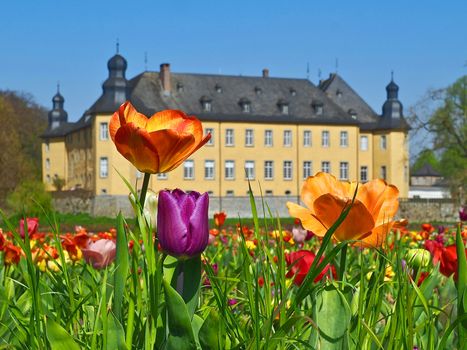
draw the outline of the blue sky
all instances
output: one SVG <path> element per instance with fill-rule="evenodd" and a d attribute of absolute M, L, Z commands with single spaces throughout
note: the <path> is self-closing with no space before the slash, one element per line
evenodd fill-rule
<path fill-rule="evenodd" d="M 101 84 L 107 77 L 106 61 L 115 53 L 116 37 L 120 42 L 120 51 L 128 61 L 127 78 L 144 71 L 144 56 L 147 51 L 149 70 L 158 70 L 161 62 L 170 62 L 173 71 L 184 72 L 260 75 L 262 68 L 269 67 L 272 76 L 305 78 L 308 61 L 310 68 L 310 79 L 317 84 L 319 69 L 323 78 L 335 70 L 336 57 L 339 63 L 338 71 L 378 113 L 385 98 L 385 86 L 389 82 L 391 69 L 395 71 L 395 79 L 400 87 L 400 98 L 406 108 L 418 101 L 429 88 L 440 88 L 448 85 L 467 72 L 467 48 L 466 1 L 318 1 L 249 1 L 245 0 L 225 1 L 125 1 L 83 0 L 77 1 L 57 0 L 27 1 L 17 0 L 2 3 L 0 15 L 0 89 L 20 90 L 31 93 L 39 103 L 49 108 L 56 89 L 56 81 L 60 82 L 70 120 L 76 120 L 101 94 Z"/>

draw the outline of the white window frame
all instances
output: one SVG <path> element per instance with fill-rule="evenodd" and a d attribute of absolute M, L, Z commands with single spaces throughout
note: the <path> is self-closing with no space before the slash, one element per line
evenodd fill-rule
<path fill-rule="evenodd" d="M 368 166 L 360 166 L 360 181 L 363 182 L 367 182 L 368 180 Z"/>
<path fill-rule="evenodd" d="M 325 148 L 331 147 L 330 146 L 330 134 L 329 130 L 323 130 L 321 133 L 321 146 Z"/>
<path fill-rule="evenodd" d="M 291 180 L 293 179 L 293 175 L 292 172 L 293 166 L 292 161 L 286 160 L 288 161 L 283 161 L 283 179 L 286 180 Z"/>
<path fill-rule="evenodd" d="M 387 167 L 384 165 L 380 167 L 380 178 L 384 180 L 387 180 Z"/>
<path fill-rule="evenodd" d="M 234 146 L 234 129 L 230 128 L 229 128 L 225 130 L 225 146 Z"/>
<path fill-rule="evenodd" d="M 274 161 L 270 160 L 266 160 L 264 163 L 264 179 L 267 180 L 273 180 L 274 178 Z"/>
<path fill-rule="evenodd" d="M 225 160 L 224 167 L 224 176 L 225 180 L 234 180 L 235 178 L 235 161 L 233 160 Z"/>
<path fill-rule="evenodd" d="M 344 148 L 349 146 L 348 141 L 348 132 L 346 131 L 341 131 L 340 134 L 340 147 L 342 147 Z"/>
<path fill-rule="evenodd" d="M 312 175 L 312 161 L 304 161 L 303 164 L 303 178 L 305 179 Z"/>
<path fill-rule="evenodd" d="M 250 147 L 254 146 L 254 130 L 252 129 L 246 129 L 245 132 L 245 145 L 246 147 Z"/>
<path fill-rule="evenodd" d="M 247 160 L 246 162 L 245 160 L 245 178 L 248 180 L 254 180 L 255 178 L 255 161 L 251 160 Z"/>
<path fill-rule="evenodd" d="M 51 165 L 50 160 L 49 158 L 46 158 L 45 162 L 45 166 L 46 170 L 49 170 L 50 168 L 50 163 Z"/>
<path fill-rule="evenodd" d="M 109 133 L 108 122 L 100 122 L 100 141 L 107 141 L 109 138 Z"/>
<path fill-rule="evenodd" d="M 168 178 L 168 174 L 166 173 L 158 173 L 157 175 L 157 179 L 160 180 L 167 180 Z"/>
<path fill-rule="evenodd" d="M 272 147 L 273 145 L 273 130 L 269 129 L 268 129 L 266 131 L 265 129 L 264 140 L 264 145 L 267 147 Z"/>
<path fill-rule="evenodd" d="M 349 163 L 347 162 L 340 162 L 339 167 L 339 176 L 340 180 L 349 180 Z"/>
<path fill-rule="evenodd" d="M 380 138 L 380 149 L 385 150 L 387 149 L 387 135 L 381 135 Z"/>
<path fill-rule="evenodd" d="M 108 171 L 108 157 L 100 157 L 99 168 L 100 178 L 107 178 L 109 174 Z"/>
<path fill-rule="evenodd" d="M 368 141 L 368 136 L 366 135 L 361 135 L 360 138 L 360 150 L 363 151 L 367 151 L 369 147 L 368 147 L 369 145 Z"/>
<path fill-rule="evenodd" d="M 321 164 L 321 171 L 326 173 L 330 173 L 331 171 L 331 165 L 330 161 L 322 161 Z"/>
<path fill-rule="evenodd" d="M 183 165 L 183 176 L 184 180 L 192 180 L 195 178 L 194 171 L 194 160 L 185 160 L 184 164 Z"/>
<path fill-rule="evenodd" d="M 215 161 L 213 160 L 205 160 L 204 165 L 204 179 L 207 180 L 214 180 L 215 176 Z"/>
<path fill-rule="evenodd" d="M 303 135 L 303 146 L 306 147 L 311 147 L 312 145 L 312 134 L 311 130 L 304 130 Z"/>
<path fill-rule="evenodd" d="M 292 131 L 290 130 L 284 130 L 283 135 L 283 146 L 286 147 L 291 147 L 292 145 Z"/>
<path fill-rule="evenodd" d="M 210 133 L 211 135 L 211 137 L 206 144 L 207 145 L 211 146 L 214 145 L 214 129 L 212 128 L 205 128 L 204 132 L 204 136 L 205 136 Z"/>

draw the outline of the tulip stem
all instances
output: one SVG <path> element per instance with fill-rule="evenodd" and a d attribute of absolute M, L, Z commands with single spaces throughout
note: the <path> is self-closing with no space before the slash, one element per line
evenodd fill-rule
<path fill-rule="evenodd" d="M 339 276 L 338 274 L 338 277 L 339 281 L 343 282 L 344 281 L 345 273 L 346 260 L 347 250 L 348 244 L 345 244 L 342 249 L 340 253 Z"/>
<path fill-rule="evenodd" d="M 144 175 L 143 184 L 141 189 L 140 198 L 140 202 L 141 208 L 144 208 L 145 199 L 149 183 L 150 175 L 152 174 L 148 173 L 145 173 Z"/>

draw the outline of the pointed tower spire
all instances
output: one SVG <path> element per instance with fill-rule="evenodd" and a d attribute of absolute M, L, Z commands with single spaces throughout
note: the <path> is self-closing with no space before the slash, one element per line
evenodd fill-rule
<path fill-rule="evenodd" d="M 49 111 L 48 118 L 48 129 L 55 129 L 63 123 L 68 122 L 68 115 L 64 108 L 64 103 L 65 99 L 63 97 L 60 93 L 60 85 L 61 84 L 57 83 L 57 93 L 53 96 L 52 100 L 53 106 L 52 110 Z"/>
<path fill-rule="evenodd" d="M 391 79 L 390 83 L 386 87 L 387 95 L 387 99 L 383 105 L 382 112 L 382 117 L 387 118 L 399 118 L 403 117 L 403 107 L 401 102 L 399 101 L 398 96 L 399 87 L 394 81 L 394 73 L 395 72 L 391 71 Z"/>
<path fill-rule="evenodd" d="M 119 38 L 117 38 L 116 41 L 116 54 L 119 54 Z"/>

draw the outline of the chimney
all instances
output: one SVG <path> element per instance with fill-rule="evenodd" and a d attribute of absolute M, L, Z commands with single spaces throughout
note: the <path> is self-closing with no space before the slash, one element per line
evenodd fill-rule
<path fill-rule="evenodd" d="M 164 63 L 160 65 L 160 77 L 163 89 L 164 95 L 168 96 L 171 92 L 171 83 L 170 64 L 168 63 Z"/>
<path fill-rule="evenodd" d="M 265 68 L 262 70 L 262 74 L 263 78 L 268 78 L 269 76 L 269 69 Z"/>

